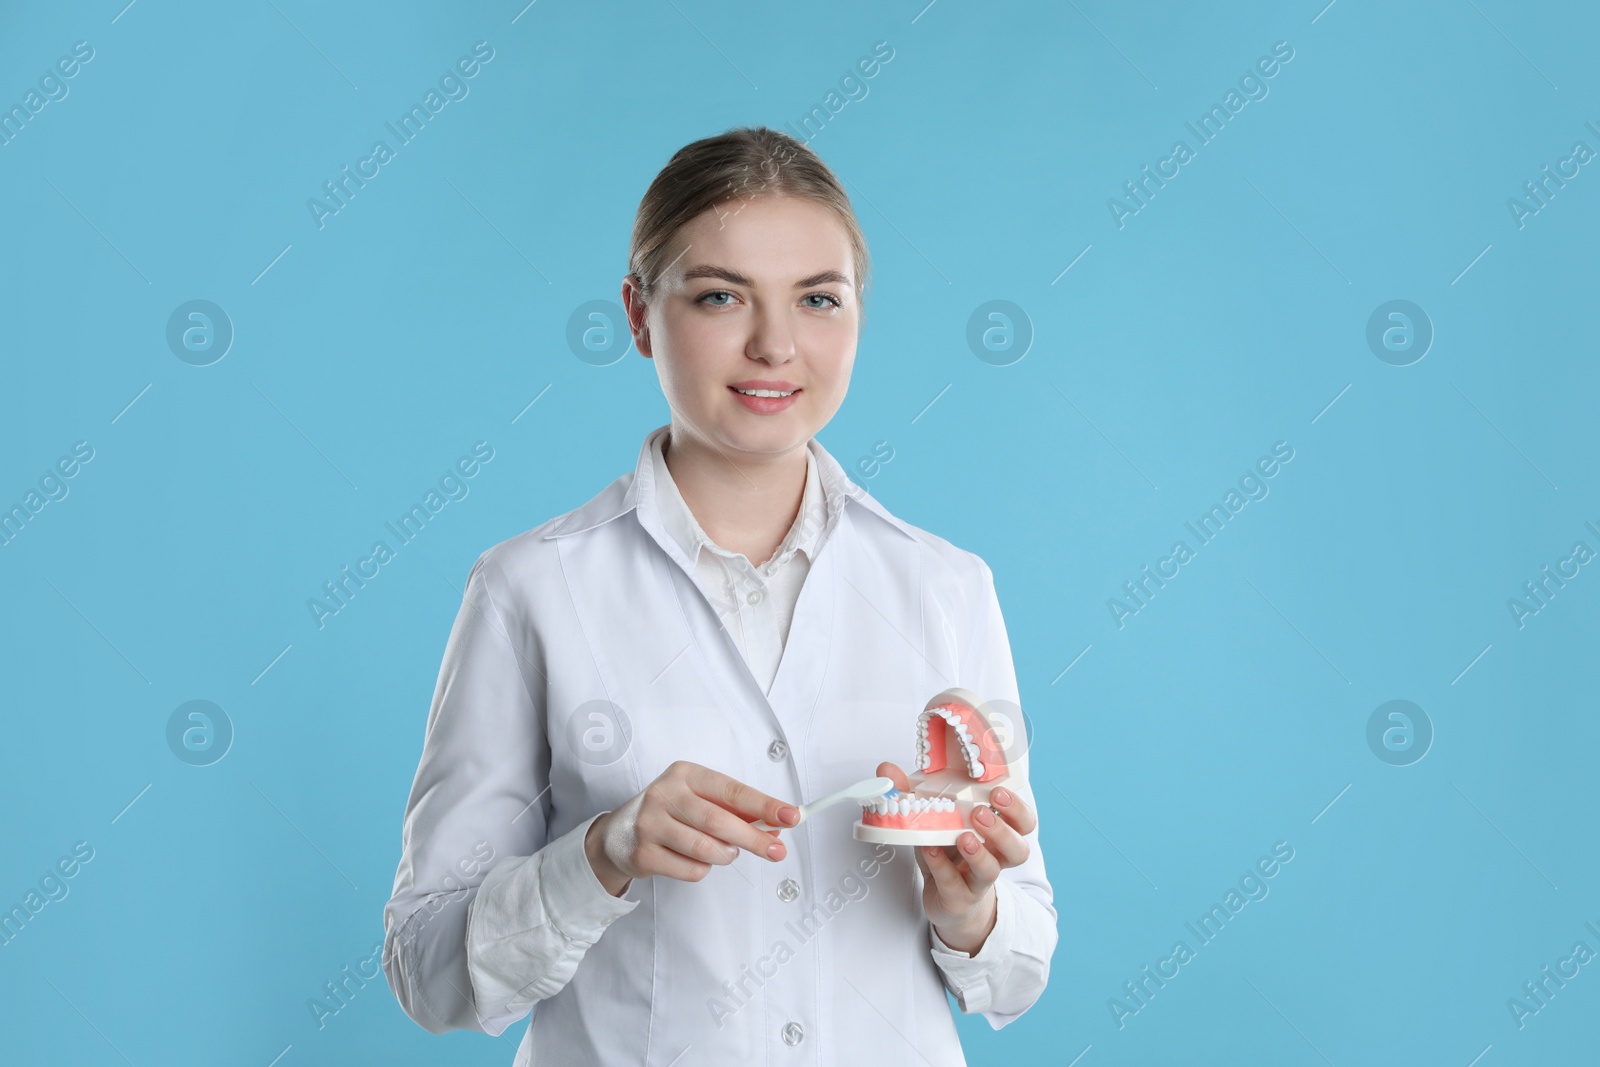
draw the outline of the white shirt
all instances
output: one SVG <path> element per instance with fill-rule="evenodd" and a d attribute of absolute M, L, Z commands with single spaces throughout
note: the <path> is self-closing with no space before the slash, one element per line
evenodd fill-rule
<path fill-rule="evenodd" d="M 1058 931 L 1037 830 L 1026 836 L 1030 856 L 998 880 L 996 925 L 975 957 L 945 947 L 921 912 L 922 875 L 909 848 L 854 840 L 855 805 L 838 805 L 783 833 L 790 851 L 777 863 L 744 852 L 697 883 L 662 877 L 634 880 L 620 898 L 606 893 L 585 857 L 583 839 L 593 819 L 637 794 L 677 758 L 702 763 L 793 803 L 817 798 L 872 774 L 880 759 L 912 764 L 916 717 L 930 696 L 957 685 L 990 699 L 1020 703 L 1006 631 L 989 567 L 978 557 L 889 514 L 813 439 L 807 445 L 825 496 L 841 503 L 826 516 L 774 678 L 765 687 L 708 598 L 695 561 L 666 528 L 649 436 L 635 466 L 583 506 L 490 548 L 474 562 L 442 662 L 405 818 L 394 891 L 385 908 L 385 974 L 404 1011 L 431 1033 L 464 1028 L 497 1035 L 531 1013 L 516 1066 L 745 1063 L 953 1067 L 966 1064 L 944 990 L 997 1029 L 1018 1018 L 1043 992 Z M 1009 787 L 1037 812 L 1025 755 L 1011 762 Z"/>
<path fill-rule="evenodd" d="M 790 628 L 795 603 L 826 525 L 827 515 L 815 459 L 807 449 L 806 474 L 800 509 L 785 538 L 770 559 L 755 567 L 745 555 L 722 548 L 706 535 L 679 492 L 665 463 L 664 448 L 670 435 L 656 431 L 647 438 L 657 489 L 657 501 L 662 525 L 695 564 L 696 574 L 740 651 L 759 680 L 764 694 L 770 690 Z M 843 503 L 832 502 L 836 511 Z"/>

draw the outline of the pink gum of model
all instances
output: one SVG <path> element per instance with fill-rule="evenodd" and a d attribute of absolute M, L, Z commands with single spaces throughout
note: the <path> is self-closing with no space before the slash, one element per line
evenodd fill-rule
<path fill-rule="evenodd" d="M 914 769 L 907 775 L 911 792 L 865 805 L 852 835 L 862 841 L 915 845 L 950 845 L 971 828 L 971 811 L 988 802 L 990 791 L 1010 778 L 1006 750 L 1014 730 L 1022 725 L 1007 722 L 974 692 L 952 687 L 932 697 L 918 717 Z M 907 801 L 911 811 L 889 810 L 903 806 L 896 801 Z"/>

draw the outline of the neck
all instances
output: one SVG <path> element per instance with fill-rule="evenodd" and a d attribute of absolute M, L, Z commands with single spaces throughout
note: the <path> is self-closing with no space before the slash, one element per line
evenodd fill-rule
<path fill-rule="evenodd" d="M 662 447 L 669 473 L 692 514 L 710 539 L 720 547 L 743 554 L 756 566 L 772 558 L 797 518 L 803 498 L 807 467 L 806 444 L 782 453 L 757 454 L 728 450 L 686 434 L 675 421 Z"/>

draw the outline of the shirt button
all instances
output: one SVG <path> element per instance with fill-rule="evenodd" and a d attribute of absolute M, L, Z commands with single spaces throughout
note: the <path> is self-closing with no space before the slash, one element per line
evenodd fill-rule
<path fill-rule="evenodd" d="M 753 590 L 746 597 L 747 602 L 751 605 L 756 605 L 760 603 L 763 598 L 763 593 L 758 590 Z"/>
<path fill-rule="evenodd" d="M 774 739 L 768 747 L 767 752 L 769 759 L 775 762 L 783 760 L 787 753 L 787 745 L 782 739 Z"/>
<path fill-rule="evenodd" d="M 798 1045 L 804 1039 L 804 1030 L 798 1022 L 790 1021 L 783 1028 L 781 1032 L 784 1042 L 792 1047 Z"/>
<path fill-rule="evenodd" d="M 799 885 L 793 878 L 786 878 L 778 885 L 777 894 L 780 900 L 786 903 L 791 902 L 799 896 Z"/>

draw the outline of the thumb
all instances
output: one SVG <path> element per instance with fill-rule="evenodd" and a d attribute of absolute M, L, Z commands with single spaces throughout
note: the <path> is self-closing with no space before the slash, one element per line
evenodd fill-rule
<path fill-rule="evenodd" d="M 896 788 L 902 792 L 911 792 L 911 787 L 907 775 L 895 764 L 884 760 L 876 769 L 876 775 L 889 777 L 894 783 Z"/>

